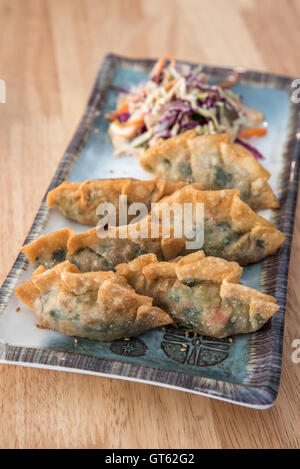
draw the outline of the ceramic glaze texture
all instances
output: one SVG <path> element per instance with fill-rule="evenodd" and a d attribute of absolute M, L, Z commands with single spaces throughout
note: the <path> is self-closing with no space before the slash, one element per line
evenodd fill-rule
<path fill-rule="evenodd" d="M 55 332 L 36 328 L 34 314 L 26 307 L 20 304 L 13 294 L 14 287 L 22 281 L 29 279 L 32 272 L 23 255 L 19 256 L 0 291 L 0 340 L 6 344 L 6 361 L 32 363 L 52 368 L 67 369 L 145 381 L 150 383 L 173 387 L 259 408 L 270 406 L 275 400 L 279 386 L 288 267 L 298 183 L 298 161 L 299 145 L 296 135 L 300 130 L 298 106 L 290 101 L 292 79 L 249 71 L 242 74 L 233 90 L 242 95 L 245 104 L 258 109 L 265 114 L 268 124 L 268 136 L 251 142 L 266 156 L 262 163 L 272 174 L 270 183 L 280 202 L 280 209 L 262 213 L 287 235 L 287 240 L 279 252 L 260 263 L 245 267 L 242 279 L 244 284 L 276 297 L 281 308 L 269 322 L 257 333 L 235 336 L 231 342 L 227 339 L 220 340 L 203 337 L 185 337 L 183 330 L 171 328 L 152 330 L 138 338 L 107 343 L 71 338 Z M 118 94 L 111 85 L 127 88 L 146 79 L 154 61 L 136 61 L 109 55 L 103 62 L 84 116 L 49 188 L 53 188 L 66 179 L 74 182 L 95 178 L 132 177 L 151 180 L 151 176 L 142 170 L 137 159 L 133 157 L 114 158 L 112 146 L 107 132 L 108 124 L 104 114 L 115 108 Z M 38 235 L 56 230 L 68 225 L 78 232 L 86 230 L 85 226 L 67 221 L 55 208 L 48 212 L 44 200 L 26 241 L 34 240 Z M 211 82 L 224 80 L 231 70 L 212 67 L 203 67 Z M 18 305 L 22 309 L 16 312 Z"/>

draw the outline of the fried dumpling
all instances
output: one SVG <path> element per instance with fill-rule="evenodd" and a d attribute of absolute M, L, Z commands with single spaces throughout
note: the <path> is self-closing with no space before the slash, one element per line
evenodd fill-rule
<path fill-rule="evenodd" d="M 162 226 L 151 222 L 151 218 L 147 217 L 139 223 L 117 227 L 111 227 L 107 230 L 100 230 L 93 228 L 77 235 L 71 229 L 69 239 L 63 238 L 66 231 L 62 230 L 45 235 L 23 247 L 21 251 L 25 253 L 34 267 L 41 265 L 50 268 L 66 259 L 75 264 L 82 272 L 105 271 L 113 270 L 116 265 L 123 262 L 128 262 L 142 254 L 151 253 L 155 253 L 160 260 L 168 260 L 174 258 L 184 250 L 185 242 L 185 238 L 174 238 L 172 228 L 170 231 L 170 238 L 162 238 Z M 64 253 L 63 258 L 59 259 L 57 255 L 57 239 L 62 239 L 60 246 Z"/>
<path fill-rule="evenodd" d="M 68 260 L 76 265 L 83 272 L 102 270 L 113 270 L 116 265 L 123 262 L 128 262 L 137 257 L 143 254 L 150 253 L 155 253 L 159 260 L 168 260 L 174 258 L 184 249 L 185 241 L 183 238 L 176 238 L 172 237 L 172 229 L 170 238 L 162 239 L 162 226 L 154 223 L 148 218 L 136 224 L 110 228 L 115 231 L 111 234 L 110 229 L 105 232 L 99 233 L 95 227 L 81 234 L 76 235 L 71 238 L 68 243 Z"/>
<path fill-rule="evenodd" d="M 96 211 L 100 203 L 110 203 L 114 205 L 116 212 L 116 226 L 129 223 L 135 215 L 128 215 L 127 220 L 123 223 L 119 223 L 120 207 L 120 196 L 127 196 L 127 204 L 123 203 L 127 213 L 128 206 L 133 203 L 144 203 L 149 211 L 151 207 L 151 203 L 155 203 L 163 197 L 171 194 L 187 184 L 184 182 L 162 181 L 157 178 L 149 181 L 138 180 L 130 178 L 123 178 L 119 179 L 87 180 L 83 182 L 73 183 L 65 181 L 57 187 L 49 192 L 47 198 L 47 206 L 57 206 L 62 213 L 68 218 L 83 224 L 96 225 L 100 218 Z M 197 188 L 202 188 L 199 183 Z"/>
<path fill-rule="evenodd" d="M 157 215 L 155 221 L 159 223 L 165 223 L 160 209 L 166 205 L 170 207 L 181 207 L 183 212 L 184 204 L 191 204 L 193 209 L 193 222 L 196 223 L 195 210 L 198 204 L 203 204 L 204 212 L 204 218 L 203 235 L 204 239 L 203 246 L 197 247 L 202 249 L 206 255 L 221 257 L 230 261 L 235 261 L 242 265 L 257 262 L 276 251 L 285 240 L 285 235 L 281 232 L 271 223 L 257 214 L 245 203 L 239 198 L 239 191 L 235 190 L 205 191 L 199 191 L 189 186 L 187 186 L 160 200 L 152 213 Z"/>
<path fill-rule="evenodd" d="M 24 246 L 21 250 L 32 264 L 36 268 L 42 265 L 48 269 L 52 268 L 57 264 L 66 260 L 67 252 L 67 243 L 70 238 L 75 235 L 74 231 L 70 228 L 63 228 L 63 229 L 42 236 Z"/>
<path fill-rule="evenodd" d="M 76 266 L 66 261 L 49 270 L 41 266 L 33 273 L 31 280 L 23 283 L 16 288 L 15 293 L 20 300 L 34 310 L 42 327 L 58 331 L 71 336 L 75 336 L 102 341 L 111 341 L 144 333 L 147 330 L 173 322 L 169 315 L 160 308 L 152 306 L 152 298 L 137 294 L 131 286 L 127 283 L 126 279 L 111 272 L 80 273 Z"/>
<path fill-rule="evenodd" d="M 150 254 L 141 256 L 129 263 L 117 266 L 116 270 L 119 275 L 125 277 L 130 285 L 140 294 L 153 297 L 153 303 L 168 312 L 177 325 L 200 334 L 220 338 L 242 333 L 254 332 L 262 327 L 267 321 L 279 308 L 275 298 L 238 283 L 243 269 L 236 263 L 213 257 L 206 257 L 202 251 L 194 253 L 170 262 L 158 262 L 155 256 Z"/>
<path fill-rule="evenodd" d="M 169 196 L 164 198 L 154 207 L 151 217 L 147 217 L 139 223 L 117 227 L 111 227 L 106 231 L 93 228 L 83 233 L 68 237 L 66 259 L 75 264 L 83 272 L 106 270 L 113 270 L 117 264 L 130 261 L 143 254 L 155 253 L 159 260 L 169 260 L 181 255 L 185 255 L 197 250 L 202 249 L 208 255 L 219 257 L 245 265 L 256 262 L 271 254 L 277 250 L 285 240 L 285 236 L 269 222 L 252 211 L 250 207 L 240 200 L 238 191 L 234 190 L 214 191 L 199 191 L 189 186 L 187 186 Z M 26 246 L 22 250 L 36 266 L 41 264 L 48 268 L 53 265 L 53 255 L 57 250 L 56 238 L 63 230 L 44 236 Z M 182 220 L 183 225 L 179 234 L 173 226 L 172 211 L 175 205 L 176 214 L 181 209 L 184 214 L 184 204 L 190 204 L 192 208 L 192 219 L 190 224 L 195 225 L 195 232 L 202 227 L 204 239 L 202 244 L 190 247 L 186 244 L 192 239 L 185 234 L 184 215 Z M 195 210 L 200 203 L 204 205 L 204 220 L 200 220 L 200 225 L 195 217 Z M 170 230 L 165 232 L 166 224 L 162 209 L 167 206 L 169 210 Z M 56 241 L 52 248 L 52 240 Z"/>
<path fill-rule="evenodd" d="M 194 130 L 191 130 L 186 132 L 165 140 L 160 140 L 154 145 L 144 152 L 144 153 L 140 158 L 140 165 L 147 171 L 154 174 L 162 179 L 172 181 L 183 181 L 187 183 L 192 183 L 196 181 L 191 169 L 190 160 L 190 152 L 188 144 L 189 140 L 195 138 L 196 134 Z"/>
<path fill-rule="evenodd" d="M 42 327 L 52 329 L 69 335 L 103 341 L 110 341 L 138 335 L 154 327 L 173 324 L 204 335 L 221 338 L 236 334 L 252 332 L 260 329 L 279 308 L 274 298 L 238 283 L 243 269 L 236 263 L 213 257 L 205 257 L 202 250 L 173 261 L 159 262 L 154 254 L 143 255 L 130 262 L 116 266 L 116 272 L 98 272 L 80 273 L 76 266 L 66 261 L 48 270 L 42 266 L 37 268 L 28 282 L 24 282 L 16 288 L 15 293 L 21 301 L 34 310 Z"/>
<path fill-rule="evenodd" d="M 198 136 L 194 133 L 188 132 L 161 142 L 148 149 L 140 159 L 141 164 L 144 169 L 155 174 L 161 178 L 172 181 L 182 181 L 190 183 L 197 182 L 202 184 L 204 190 L 236 189 L 240 190 L 240 197 L 254 210 L 279 207 L 277 199 L 268 183 L 270 174 L 255 158 L 250 151 L 238 144 L 231 143 L 229 134 L 204 135 Z"/>

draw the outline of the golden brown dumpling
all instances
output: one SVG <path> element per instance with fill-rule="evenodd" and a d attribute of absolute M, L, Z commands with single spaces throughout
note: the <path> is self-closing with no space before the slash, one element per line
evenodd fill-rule
<path fill-rule="evenodd" d="M 57 264 L 66 260 L 67 252 L 67 243 L 70 238 L 75 235 L 74 231 L 70 228 L 64 228 L 62 229 L 42 236 L 24 246 L 21 250 L 32 264 L 36 268 L 42 265 L 48 269 L 52 268 Z"/>
<path fill-rule="evenodd" d="M 197 227 L 197 221 L 195 217 L 195 209 L 198 204 L 203 204 L 204 211 L 203 244 L 200 248 L 208 255 L 225 258 L 230 261 L 235 261 L 242 265 L 257 262 L 276 251 L 285 240 L 285 235 L 281 232 L 271 223 L 257 214 L 245 203 L 239 198 L 239 190 L 201 191 L 195 189 L 190 186 L 187 186 L 167 197 L 163 198 L 157 205 L 153 212 L 152 219 L 156 213 L 155 222 L 165 224 L 160 207 L 167 206 L 181 206 L 183 214 L 184 204 L 191 204 L 193 208 L 193 222 Z M 180 254 L 187 254 L 186 250 Z M 172 224 L 172 216 L 170 219 Z"/>
<path fill-rule="evenodd" d="M 148 149 L 140 158 L 140 163 L 145 170 L 155 174 L 161 178 L 172 181 L 182 181 L 190 183 L 199 182 L 204 190 L 238 189 L 242 200 L 246 202 L 254 210 L 279 207 L 277 199 L 268 183 L 271 174 L 255 159 L 252 153 L 239 144 L 231 143 L 229 134 L 222 134 L 197 136 L 192 132 L 188 132 L 161 142 Z"/>
<path fill-rule="evenodd" d="M 20 300 L 34 310 L 42 327 L 61 332 L 68 335 L 103 341 L 109 341 L 139 335 L 149 329 L 172 323 L 170 316 L 158 307 L 152 306 L 152 298 L 137 294 L 131 286 L 127 283 L 126 279 L 111 272 L 80 273 L 76 266 L 66 261 L 48 270 L 41 266 L 33 273 L 31 280 L 18 286 L 15 291 Z"/>
<path fill-rule="evenodd" d="M 113 270 L 117 264 L 130 261 L 143 254 L 155 253 L 159 260 L 170 260 L 179 255 L 185 255 L 201 249 L 208 255 L 219 257 L 245 265 L 259 261 L 277 250 L 285 240 L 285 236 L 269 222 L 252 211 L 250 207 L 240 200 L 238 191 L 233 190 L 215 191 L 199 191 L 189 186 L 187 186 L 158 202 L 151 216 L 136 224 L 112 227 L 106 232 L 102 230 L 100 235 L 95 227 L 81 234 L 70 236 L 67 241 L 67 251 L 66 258 L 84 272 L 103 270 Z M 194 212 L 192 221 L 196 229 L 203 228 L 204 240 L 203 244 L 191 246 L 187 244 L 190 240 L 182 227 L 179 235 L 172 223 L 172 215 L 170 219 L 170 232 L 164 233 L 166 225 L 161 209 L 167 206 L 171 214 L 174 203 L 179 209 L 190 203 Z M 35 253 L 30 258 L 35 266 L 43 263 L 46 267 L 54 265 L 52 252 L 56 252 L 57 248 L 56 238 L 62 231 L 46 235 L 24 247 L 23 252 Z M 197 221 L 194 210 L 198 204 L 204 204 L 204 220 Z M 54 247 L 50 248 L 53 239 Z M 142 229 L 146 228 L 146 234 Z"/>
<path fill-rule="evenodd" d="M 158 262 L 155 256 L 150 254 L 142 256 L 127 264 L 123 264 L 116 267 L 117 274 L 125 277 L 130 285 L 140 294 L 151 296 L 154 304 L 168 312 L 177 325 L 200 334 L 220 338 L 236 334 L 252 332 L 261 328 L 266 322 L 279 308 L 275 298 L 238 283 L 243 269 L 236 263 L 213 257 L 206 257 L 201 250 L 175 261 L 167 262 Z"/>
<path fill-rule="evenodd" d="M 149 181 L 138 180 L 131 178 L 88 180 L 83 182 L 73 183 L 65 181 L 57 187 L 49 192 L 47 198 L 47 206 L 57 206 L 62 213 L 68 218 L 83 224 L 96 225 L 101 217 L 96 214 L 97 208 L 101 203 L 110 203 L 114 205 L 116 212 L 116 226 L 127 223 L 119 223 L 119 196 L 127 196 L 127 205 L 124 205 L 127 211 L 128 206 L 133 203 L 142 203 L 146 205 L 148 212 L 151 208 L 151 203 L 155 203 L 163 197 L 171 194 L 187 184 L 183 182 L 162 181 L 157 178 Z M 128 215 L 128 223 L 132 220 L 133 216 Z M 201 188 L 201 184 L 196 184 L 197 188 Z"/>

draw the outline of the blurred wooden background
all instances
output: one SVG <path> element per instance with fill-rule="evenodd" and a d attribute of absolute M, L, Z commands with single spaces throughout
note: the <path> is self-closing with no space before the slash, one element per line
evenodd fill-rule
<path fill-rule="evenodd" d="M 300 77 L 300 49 L 299 44 L 300 0 L 4 0 L 0 0 L 0 78 L 5 80 L 7 88 L 7 104 L 0 104 L 0 207 L 2 220 L 0 250 L 1 261 L 0 282 L 4 280 L 29 229 L 49 182 L 82 114 L 101 60 L 108 51 L 134 57 L 157 57 L 168 52 L 180 59 L 232 66 L 241 66 Z M 290 270 L 282 380 L 278 400 L 272 410 L 256 411 L 189 394 L 146 385 L 82 375 L 0 365 L 0 448 L 6 448 L 136 448 L 297 448 L 300 442 L 300 366 L 292 363 L 292 341 L 300 336 L 299 292 L 300 270 L 300 215 L 298 209 Z"/>

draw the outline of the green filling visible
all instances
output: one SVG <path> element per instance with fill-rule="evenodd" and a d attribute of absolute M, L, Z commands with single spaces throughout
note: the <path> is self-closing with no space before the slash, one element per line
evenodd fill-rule
<path fill-rule="evenodd" d="M 192 322 L 196 320 L 201 314 L 196 308 L 188 307 L 183 309 L 183 314 L 186 318 Z"/>
<path fill-rule="evenodd" d="M 181 295 L 179 291 L 174 291 L 174 289 L 171 293 L 170 297 L 171 299 L 172 300 L 177 303 L 179 303 L 180 299 L 181 299 Z"/>
<path fill-rule="evenodd" d="M 50 310 L 49 314 L 55 319 L 59 319 L 60 317 L 60 311 L 55 309 L 54 310 Z"/>
<path fill-rule="evenodd" d="M 227 246 L 238 240 L 241 236 L 242 234 L 238 232 L 230 231 L 224 238 L 224 245 Z"/>
<path fill-rule="evenodd" d="M 256 240 L 256 247 L 260 249 L 265 249 L 266 245 L 264 241 L 262 240 Z"/>
<path fill-rule="evenodd" d="M 232 230 L 231 226 L 226 222 L 211 222 L 206 219 L 204 226 L 204 243 L 203 250 L 209 255 L 213 255 L 222 256 L 224 253 L 224 249 L 231 244 L 239 240 L 242 235 L 242 233 Z"/>
<path fill-rule="evenodd" d="M 188 278 L 190 279 L 186 279 L 184 283 L 189 287 L 191 288 L 192 287 L 196 285 L 196 280 L 192 278 Z"/>
<path fill-rule="evenodd" d="M 71 201 L 67 199 L 63 200 L 64 204 L 61 204 L 61 208 L 63 212 L 66 217 L 71 219 L 77 221 L 77 218 L 82 212 L 76 204 L 75 204 Z"/>
<path fill-rule="evenodd" d="M 223 232 L 225 232 L 231 229 L 230 225 L 227 222 L 223 221 L 222 222 L 218 222 L 216 225 L 219 230 Z"/>
<path fill-rule="evenodd" d="M 77 266 L 81 272 L 108 270 L 113 270 L 113 265 L 105 258 L 88 247 L 86 247 L 76 251 L 70 256 L 69 261 Z"/>
<path fill-rule="evenodd" d="M 138 257 L 144 254 L 145 254 L 149 253 L 141 247 L 142 246 L 136 245 L 134 247 L 134 258 Z"/>
<path fill-rule="evenodd" d="M 52 261 L 55 265 L 64 261 L 66 257 L 66 249 L 64 248 L 60 248 L 52 253 L 51 259 Z"/>
<path fill-rule="evenodd" d="M 227 336 L 239 332 L 246 332 L 251 330 L 249 319 L 249 305 L 240 299 L 235 297 L 229 297 L 231 298 L 226 298 L 224 306 L 225 306 L 226 310 L 231 312 L 231 315 L 224 329 L 224 332 Z M 241 323 L 243 329 L 241 331 Z"/>
<path fill-rule="evenodd" d="M 224 335 L 228 336 L 234 334 L 235 334 L 236 326 L 236 321 L 232 318 L 230 318 L 225 326 L 223 331 Z"/>
<path fill-rule="evenodd" d="M 219 231 L 224 234 L 224 245 L 226 246 L 237 240 L 241 235 L 241 233 L 233 231 L 230 226 L 227 222 L 218 222 L 216 226 Z"/>
<path fill-rule="evenodd" d="M 219 294 L 220 286 L 219 284 L 211 281 L 203 281 L 195 286 L 192 291 L 192 295 L 193 301 L 199 311 L 205 311 L 206 308 L 213 303 L 219 304 L 220 298 Z"/>
<path fill-rule="evenodd" d="M 62 262 L 65 261 L 67 252 L 65 248 L 60 248 L 53 252 L 49 258 L 42 259 L 44 258 L 39 257 L 39 256 L 35 258 L 35 266 L 37 267 L 41 265 L 43 265 L 46 269 L 50 269 Z"/>
<path fill-rule="evenodd" d="M 207 238 L 210 238 L 213 233 L 213 229 L 208 223 L 208 219 L 205 219 L 204 222 L 204 242 L 206 242 Z"/>
<path fill-rule="evenodd" d="M 193 326 L 190 324 L 188 324 L 183 322 L 180 322 L 176 323 L 176 325 L 178 328 L 187 329 L 191 330 Z"/>
<path fill-rule="evenodd" d="M 250 195 L 249 190 L 248 191 L 244 190 L 245 191 L 241 191 L 241 193 L 240 197 L 243 201 L 247 201 L 249 199 Z"/>
<path fill-rule="evenodd" d="M 220 189 L 224 188 L 228 186 L 232 180 L 232 175 L 224 170 L 224 169 L 218 166 L 215 166 L 214 169 L 215 170 L 214 183 L 215 187 Z"/>
<path fill-rule="evenodd" d="M 190 165 L 188 165 L 184 163 L 179 163 L 177 167 L 178 171 L 184 176 L 186 177 L 190 177 L 192 175 L 192 171 Z"/>
<path fill-rule="evenodd" d="M 255 320 L 257 323 L 259 328 L 262 327 L 265 322 L 264 318 L 262 317 L 260 313 L 256 313 L 255 316 Z"/>

